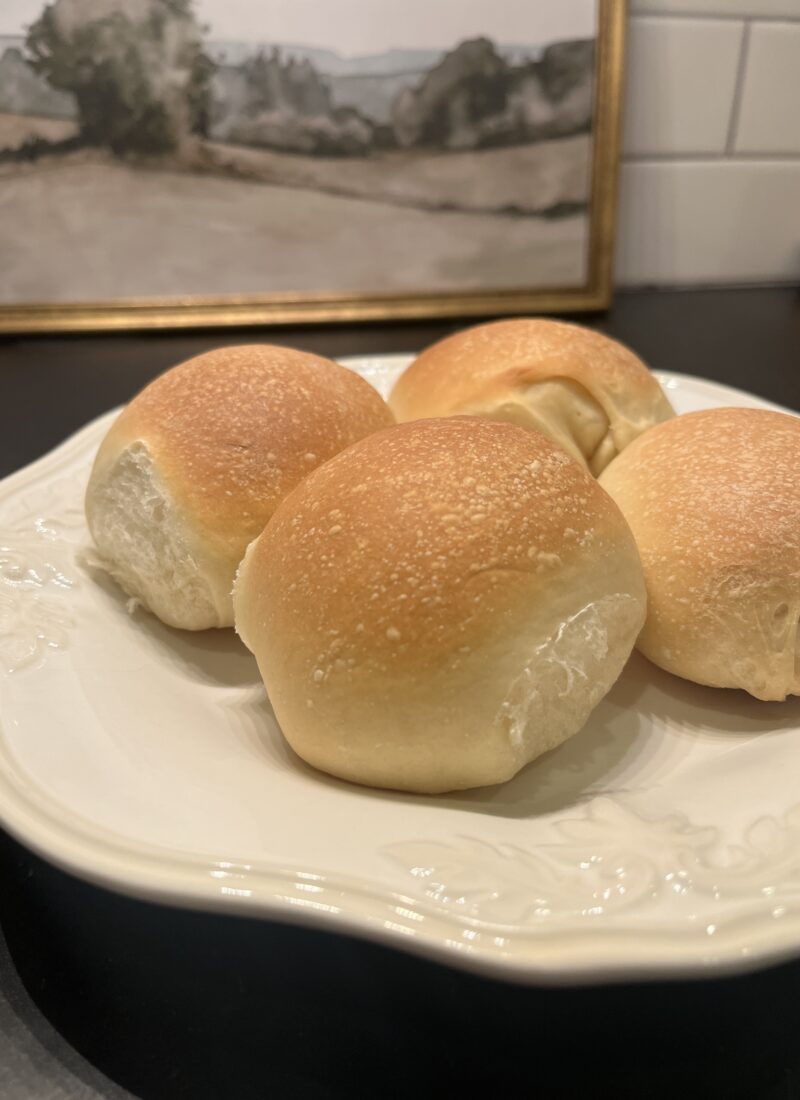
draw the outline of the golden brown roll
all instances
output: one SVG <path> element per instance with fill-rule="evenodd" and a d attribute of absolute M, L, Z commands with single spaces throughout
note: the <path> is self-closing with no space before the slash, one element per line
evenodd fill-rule
<path fill-rule="evenodd" d="M 280 501 L 314 468 L 356 440 L 392 422 L 393 416 L 379 395 L 363 378 L 331 361 L 291 349 L 264 345 L 223 348 L 188 360 L 155 379 L 123 410 L 101 443 L 86 493 L 86 521 L 108 569 L 124 589 L 169 625 L 195 630 L 233 625 L 231 591 L 235 572 L 249 542 L 258 535 Z"/>
<path fill-rule="evenodd" d="M 742 688 L 761 700 L 782 700 L 800 689 L 800 419 L 780 412 L 738 408 L 723 408 L 684 415 L 655 428 L 636 440 L 601 476 L 601 485 L 614 497 L 632 528 L 642 557 L 648 592 L 648 618 L 637 645 L 655 664 L 681 677 L 711 686 Z"/>
<path fill-rule="evenodd" d="M 275 713 L 290 744 L 308 763 L 340 777 L 376 786 L 430 793 L 497 783 L 577 731 L 620 673 L 645 617 L 644 585 L 634 540 L 618 509 L 584 468 L 540 434 L 484 419 L 457 417 L 419 421 L 384 430 L 355 444 L 312 473 L 280 505 L 240 567 L 234 594 L 236 628 L 257 658 Z"/>
<path fill-rule="evenodd" d="M 456 333 L 423 351 L 396 382 L 389 401 L 398 421 L 458 414 L 481 415 L 542 431 L 598 475 L 613 458 L 646 429 L 675 415 L 656 378 L 638 357 L 618 342 L 584 327 L 545 319 L 521 318 L 490 323 Z"/>

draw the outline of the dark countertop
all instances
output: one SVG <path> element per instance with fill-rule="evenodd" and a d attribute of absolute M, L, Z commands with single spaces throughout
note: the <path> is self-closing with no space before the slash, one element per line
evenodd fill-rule
<path fill-rule="evenodd" d="M 364 325 L 357 327 L 286 328 L 275 330 L 220 330 L 208 333 L 146 334 L 123 336 L 0 338 L 0 369 L 4 398 L 0 411 L 0 476 L 4 476 L 52 448 L 91 419 L 130 398 L 144 384 L 167 367 L 210 348 L 238 342 L 280 342 L 332 357 L 414 351 L 465 325 L 461 321 L 436 324 Z M 655 370 L 677 371 L 721 381 L 800 410 L 800 291 L 790 288 L 735 291 L 722 290 L 620 293 L 610 314 L 577 318 L 627 343 Z"/>
<path fill-rule="evenodd" d="M 800 961 L 739 978 L 689 983 L 652 983 L 583 989 L 526 989 L 482 979 L 346 937 L 246 919 L 183 911 L 132 900 L 91 886 L 52 867 L 0 831 L 0 937 L 0 1098 L 119 1098 L 128 1090 L 141 1098 L 274 1098 L 494 1096 L 705 1097 L 782 1100 L 800 1097 Z M 8 339 L 0 343 L 0 477 L 41 455 L 85 422 L 126 399 L 164 367 L 209 347 L 247 340 L 285 342 L 334 356 L 413 350 L 460 326 L 448 324 L 275 331 Z M 800 411 L 800 295 L 794 289 L 622 293 L 610 315 L 583 319 L 625 341 L 656 368 L 718 379 Z"/>

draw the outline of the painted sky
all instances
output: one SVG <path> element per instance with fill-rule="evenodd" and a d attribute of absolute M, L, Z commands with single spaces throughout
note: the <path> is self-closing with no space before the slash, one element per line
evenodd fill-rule
<path fill-rule="evenodd" d="M 483 34 L 506 44 L 538 44 L 571 37 L 592 37 L 596 26 L 596 0 L 195 0 L 195 9 L 215 39 L 250 41 L 277 41 L 332 49 L 347 57 L 380 52 L 390 48 L 448 48 L 461 39 Z M 0 33 L 18 34 L 40 14 L 44 0 L 0 0 Z"/>

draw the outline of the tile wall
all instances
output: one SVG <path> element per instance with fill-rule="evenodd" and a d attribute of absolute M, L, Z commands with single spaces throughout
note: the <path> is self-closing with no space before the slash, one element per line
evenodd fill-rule
<path fill-rule="evenodd" d="M 800 0 L 629 0 L 627 75 L 615 281 L 621 285 L 673 285 L 739 283 L 800 282 Z"/>

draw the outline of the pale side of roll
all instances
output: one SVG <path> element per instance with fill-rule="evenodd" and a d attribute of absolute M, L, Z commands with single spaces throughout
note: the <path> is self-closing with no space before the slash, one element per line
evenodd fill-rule
<path fill-rule="evenodd" d="M 231 592 L 236 569 L 249 542 L 258 535 L 280 501 L 314 468 L 350 444 L 394 420 L 387 406 L 367 381 L 329 360 L 291 349 L 264 345 L 224 348 L 201 355 L 171 369 L 150 383 L 121 413 L 102 442 L 91 473 L 85 502 L 88 525 L 105 565 L 124 590 L 169 625 L 195 630 L 233 625 Z"/>
<path fill-rule="evenodd" d="M 578 731 L 621 672 L 645 617 L 644 585 L 635 542 L 618 509 L 584 468 L 540 434 L 484 419 L 458 417 L 419 421 L 387 429 L 357 443 L 312 473 L 280 506 L 241 564 L 234 594 L 237 630 L 256 657 L 281 729 L 297 754 L 319 769 L 362 784 L 430 793 L 498 783 Z"/>
<path fill-rule="evenodd" d="M 647 621 L 638 646 L 652 662 L 679 676 L 705 685 L 743 689 L 761 700 L 781 700 L 800 691 L 800 419 L 783 413 L 754 409 L 723 408 L 684 415 L 658 427 L 636 440 L 604 473 L 600 482 L 619 504 L 637 539 L 646 577 L 649 605 Z"/>
<path fill-rule="evenodd" d="M 544 432 L 596 475 L 641 432 L 675 415 L 655 376 L 636 355 L 619 343 L 595 331 L 576 325 L 544 319 L 520 318 L 486 324 L 459 332 L 425 349 L 396 382 L 389 401 L 398 421 L 461 414 L 486 416 Z"/>

